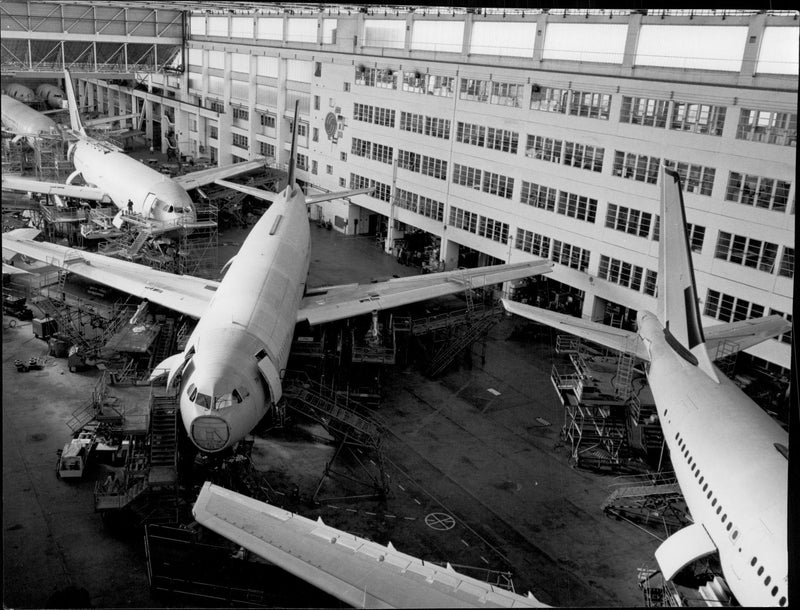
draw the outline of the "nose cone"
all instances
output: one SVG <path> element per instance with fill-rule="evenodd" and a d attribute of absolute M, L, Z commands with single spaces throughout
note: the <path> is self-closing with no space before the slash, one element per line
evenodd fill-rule
<path fill-rule="evenodd" d="M 228 446 L 231 438 L 230 428 L 226 420 L 219 417 L 211 416 L 199 416 L 192 421 L 189 430 L 192 441 L 202 450 L 208 452 L 213 452 L 220 451 Z"/>

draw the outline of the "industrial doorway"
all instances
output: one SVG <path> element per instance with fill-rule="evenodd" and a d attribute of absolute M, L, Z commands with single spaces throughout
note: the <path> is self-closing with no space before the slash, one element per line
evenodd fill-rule
<path fill-rule="evenodd" d="M 593 321 L 599 322 L 607 325 L 628 330 L 634 330 L 636 326 L 636 322 L 637 310 L 625 306 L 600 297 L 595 297 L 592 317 Z"/>

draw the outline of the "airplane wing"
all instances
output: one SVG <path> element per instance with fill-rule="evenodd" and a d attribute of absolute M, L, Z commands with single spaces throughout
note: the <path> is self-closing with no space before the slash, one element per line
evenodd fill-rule
<path fill-rule="evenodd" d="M 241 192 L 269 202 L 273 202 L 278 193 L 267 191 L 263 189 L 231 182 L 217 178 L 214 183 L 220 186 Z"/>
<path fill-rule="evenodd" d="M 193 508 L 193 515 L 198 523 L 335 597 L 352 607 L 362 608 L 507 607 L 547 607 L 530 594 L 525 597 L 457 572 L 451 566 L 441 567 L 397 551 L 391 544 L 384 546 L 325 525 L 320 518 L 315 521 L 206 482 L 203 487 Z"/>
<path fill-rule="evenodd" d="M 178 176 L 172 179 L 186 190 L 209 184 L 217 180 L 234 176 L 264 167 L 265 163 L 264 160 L 257 160 L 246 162 L 233 164 L 201 170 Z"/>
<path fill-rule="evenodd" d="M 780 315 L 773 315 L 730 323 L 711 326 L 704 329 L 706 344 L 709 356 L 712 360 L 716 358 L 733 354 L 758 344 L 768 339 L 787 332 L 793 328 L 791 324 Z"/>
<path fill-rule="evenodd" d="M 638 358 L 649 361 L 649 354 L 636 333 L 579 318 L 508 300 L 502 298 L 502 303 L 507 311 L 534 321 L 574 335 L 609 348 L 624 352 L 634 352 Z"/>
<path fill-rule="evenodd" d="M 201 316 L 220 283 L 186 275 L 180 276 L 152 269 L 146 266 L 93 253 L 81 251 L 50 243 L 33 241 L 32 237 L 39 231 L 28 229 L 16 229 L 3 234 L 3 249 L 49 264 L 88 279 L 142 298 L 196 318 Z"/>
<path fill-rule="evenodd" d="M 31 272 L 18 268 L 12 265 L 2 261 L 2 274 L 7 275 L 31 275 Z"/>
<path fill-rule="evenodd" d="M 101 189 L 87 186 L 79 186 L 48 182 L 43 182 L 27 178 L 23 178 L 18 176 L 4 176 L 2 179 L 2 189 L 5 190 L 51 194 L 69 197 L 106 202 L 110 202 L 111 200 L 107 193 Z"/>
<path fill-rule="evenodd" d="M 298 311 L 298 322 L 307 320 L 311 325 L 333 321 L 371 312 L 396 307 L 463 291 L 468 287 L 477 288 L 549 272 L 552 268 L 552 262 L 545 260 L 483 267 L 399 278 L 377 283 L 343 285 L 311 289 L 304 298 Z"/>

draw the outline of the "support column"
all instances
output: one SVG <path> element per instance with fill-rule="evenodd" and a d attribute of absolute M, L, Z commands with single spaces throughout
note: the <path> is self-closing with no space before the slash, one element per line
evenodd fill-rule
<path fill-rule="evenodd" d="M 459 244 L 448 239 L 445 232 L 441 238 L 440 259 L 444 264 L 444 270 L 451 270 L 457 268 L 458 264 Z"/>

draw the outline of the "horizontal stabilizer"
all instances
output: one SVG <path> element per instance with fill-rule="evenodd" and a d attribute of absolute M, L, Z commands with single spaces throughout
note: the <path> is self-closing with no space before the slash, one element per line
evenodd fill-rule
<path fill-rule="evenodd" d="M 674 576 L 690 563 L 716 552 L 717 548 L 702 523 L 694 523 L 680 530 L 665 540 L 655 551 L 655 557 L 665 580 L 672 580 Z"/>
<path fill-rule="evenodd" d="M 650 356 L 636 333 L 571 316 L 554 312 L 548 310 L 504 299 L 502 302 L 507 311 L 526 318 L 612 349 L 622 352 L 634 352 L 637 357 L 643 360 L 650 361 Z"/>
<path fill-rule="evenodd" d="M 220 186 L 241 192 L 246 194 L 272 203 L 278 195 L 278 193 L 267 191 L 263 189 L 231 182 L 226 180 L 219 179 L 214 181 L 214 183 Z"/>
<path fill-rule="evenodd" d="M 374 187 L 370 188 L 363 188 L 345 191 L 325 193 L 305 196 L 306 204 L 319 203 L 348 197 L 361 194 L 367 194 L 374 191 Z"/>
<path fill-rule="evenodd" d="M 771 338 L 787 332 L 793 328 L 791 324 L 780 315 L 773 315 L 730 323 L 711 326 L 704 329 L 706 344 L 709 356 L 712 360 L 733 354 L 751 347 Z"/>

